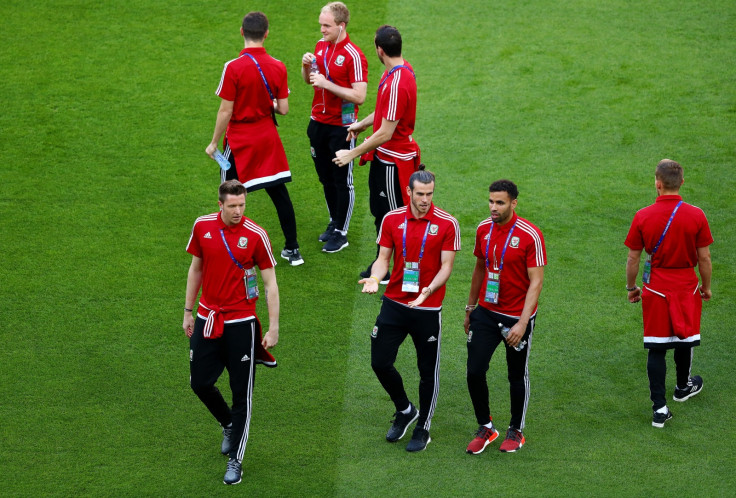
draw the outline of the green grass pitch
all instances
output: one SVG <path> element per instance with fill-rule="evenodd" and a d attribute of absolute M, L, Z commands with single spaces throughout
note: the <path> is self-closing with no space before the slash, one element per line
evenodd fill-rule
<path fill-rule="evenodd" d="M 367 168 L 355 169 L 357 202 L 346 250 L 328 256 L 316 240 L 328 219 L 305 137 L 312 90 L 299 79 L 299 58 L 320 38 L 317 19 L 322 2 L 293 1 L 213 2 L 46 0 L 30 4 L 9 0 L 0 5 L 0 158 L 0 496 L 206 496 L 236 493 L 249 496 L 666 496 L 727 496 L 736 493 L 734 349 L 736 136 L 736 4 L 732 1 L 470 1 L 453 4 L 436 0 L 347 2 L 353 16 L 348 31 L 369 59 L 369 94 L 361 113 L 371 112 L 381 68 L 371 41 L 377 26 L 397 25 L 404 37 L 404 54 L 416 70 L 419 92 L 416 134 L 424 162 L 437 174 L 435 203 L 459 218 L 463 240 L 445 301 L 440 394 L 428 450 L 414 456 L 383 440 L 394 408 L 369 369 L 369 335 L 380 304 L 377 296 L 361 295 L 356 275 L 373 257 L 374 228 L 367 206 Z M 240 51 L 239 23 L 247 10 L 264 10 L 272 22 L 266 49 L 288 65 L 291 113 L 278 121 L 295 181 L 288 186 L 295 205 L 305 266 L 277 266 L 282 305 L 279 369 L 258 372 L 251 429 L 241 485 L 225 488 L 218 426 L 188 387 L 187 342 L 180 328 L 188 257 L 184 250 L 194 218 L 216 210 L 217 165 L 205 156 L 219 102 L 214 93 L 224 63 Z M 487 184 L 505 176 L 520 187 L 518 213 L 543 229 L 549 258 L 530 363 L 531 389 L 524 448 L 517 454 L 500 454 L 496 443 L 478 457 L 463 453 L 476 427 L 465 383 L 465 336 L 462 324 L 473 262 L 472 248 L 475 225 L 487 215 Z M 702 395 L 672 408 L 675 416 L 662 431 L 652 428 L 641 333 L 641 309 L 626 302 L 624 239 L 634 211 L 654 201 L 653 166 L 666 156 L 685 166 L 684 199 L 705 209 L 713 232 L 713 300 L 703 307 L 703 345 L 695 350 L 694 371 L 706 380 Z M 508 389 L 502 355 L 495 355 L 489 372 L 492 412 L 500 428 L 508 424 Z M 283 242 L 273 207 L 264 192 L 248 196 L 246 214 L 267 228 L 277 250 Z M 418 382 L 412 346 L 402 346 L 398 365 L 413 400 Z M 667 386 L 674 387 L 674 368 L 670 359 Z"/>

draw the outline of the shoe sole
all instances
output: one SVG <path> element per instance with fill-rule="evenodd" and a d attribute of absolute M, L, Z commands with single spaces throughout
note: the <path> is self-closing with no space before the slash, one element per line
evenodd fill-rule
<path fill-rule="evenodd" d="M 684 397 L 680 398 L 677 397 L 673 395 L 673 400 L 679 402 L 683 402 L 700 393 L 701 392 L 703 387 L 701 385 L 701 388 L 696 391 L 691 393 Z"/>
<path fill-rule="evenodd" d="M 659 423 L 653 421 L 652 424 L 653 427 L 658 428 L 663 428 L 666 422 L 672 419 L 672 416 L 669 416 L 671 417 L 665 419 L 663 422 Z"/>
<path fill-rule="evenodd" d="M 418 452 L 423 451 L 427 448 L 428 445 L 431 441 L 431 437 L 429 437 L 426 444 L 422 448 L 414 450 L 412 449 L 407 448 L 406 451 L 414 453 Z"/>
<path fill-rule="evenodd" d="M 475 452 L 469 449 L 466 449 L 466 453 L 476 455 L 482 453 L 488 445 L 489 445 L 494 441 L 496 440 L 500 433 L 496 432 L 494 436 L 490 439 L 486 440 L 486 441 L 483 447 L 479 450 Z"/>
<path fill-rule="evenodd" d="M 304 260 L 302 259 L 294 261 L 291 261 L 289 258 L 282 255 L 281 254 L 282 259 L 283 259 L 289 262 L 290 266 L 298 266 L 304 264 Z"/>
<path fill-rule="evenodd" d="M 324 247 L 322 250 L 323 252 L 330 253 L 335 253 L 340 251 L 349 245 L 348 241 L 347 243 L 346 241 L 344 244 L 337 249 L 335 250 L 326 250 Z"/>
<path fill-rule="evenodd" d="M 403 432 L 402 433 L 398 438 L 392 440 L 387 437 L 386 440 L 389 442 L 397 442 L 401 439 L 403 438 L 407 431 L 409 426 L 415 421 L 418 419 L 418 414 L 419 416 L 418 410 L 417 410 L 415 415 L 406 425 Z"/>
<path fill-rule="evenodd" d="M 238 480 L 238 481 L 230 483 L 227 482 L 223 480 L 223 483 L 227 485 L 234 485 L 239 484 L 242 480 L 242 473 L 241 471 L 241 475 Z"/>

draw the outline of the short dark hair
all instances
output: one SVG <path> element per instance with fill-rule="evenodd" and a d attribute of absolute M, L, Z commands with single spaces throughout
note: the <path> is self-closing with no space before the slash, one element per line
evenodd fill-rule
<path fill-rule="evenodd" d="M 511 200 L 517 199 L 518 195 L 518 188 L 515 183 L 509 180 L 505 179 L 500 179 L 490 184 L 489 189 L 489 193 L 494 192 L 507 192 Z"/>
<path fill-rule="evenodd" d="M 246 194 L 246 189 L 242 183 L 237 180 L 227 180 L 220 185 L 218 190 L 220 202 L 225 202 L 227 195 L 232 195 L 237 196 Z"/>
<path fill-rule="evenodd" d="M 684 179 L 684 174 L 682 166 L 678 163 L 669 159 L 662 159 L 657 165 L 655 173 L 655 178 L 660 181 L 661 181 L 665 189 L 670 190 L 678 190 L 682 184 Z"/>
<path fill-rule="evenodd" d="M 377 29 L 374 41 L 376 47 L 380 47 L 388 57 L 397 57 L 402 55 L 402 38 L 397 28 L 389 25 L 383 25 Z"/>
<path fill-rule="evenodd" d="M 267 17 L 263 12 L 255 11 L 247 14 L 243 19 L 242 26 L 243 35 L 245 39 L 255 41 L 260 41 L 264 39 L 269 26 Z"/>
<path fill-rule="evenodd" d="M 422 162 L 418 167 L 417 171 L 413 172 L 410 177 L 409 182 L 409 187 L 413 192 L 415 182 L 419 182 L 425 184 L 427 184 L 435 182 L 435 176 L 431 171 L 426 170 L 426 166 Z"/>

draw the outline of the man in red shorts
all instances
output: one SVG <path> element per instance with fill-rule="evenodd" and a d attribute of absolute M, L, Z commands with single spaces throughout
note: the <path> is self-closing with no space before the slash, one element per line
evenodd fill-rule
<path fill-rule="evenodd" d="M 700 328 L 702 301 L 711 299 L 711 276 L 712 270 L 709 247 L 713 240 L 706 217 L 700 208 L 683 202 L 678 190 L 684 182 L 683 168 L 675 161 L 664 159 L 658 163 L 655 173 L 655 187 L 658 195 L 655 204 L 637 211 L 624 244 L 629 248 L 626 272 L 626 288 L 630 303 L 642 302 L 644 330 L 644 346 L 648 351 L 647 369 L 653 406 L 653 427 L 661 428 L 673 416 L 666 404 L 665 393 L 666 364 L 665 354 L 668 349 L 674 349 L 677 382 L 672 400 L 682 402 L 699 393 L 703 386 L 702 377 L 690 375 L 693 347 L 700 345 Z M 646 250 L 648 255 L 642 275 L 643 289 L 636 285 L 642 250 Z M 700 283 L 694 269 L 697 264 Z"/>
<path fill-rule="evenodd" d="M 224 155 L 234 167 L 222 172 L 222 180 L 238 179 L 249 192 L 264 188 L 274 204 L 285 239 L 285 245 L 280 255 L 293 266 L 302 265 L 304 261 L 300 253 L 297 238 L 297 228 L 293 206 L 285 183 L 291 181 L 291 175 L 282 143 L 278 134 L 275 114 L 286 115 L 289 109 L 286 65 L 267 54 L 263 46 L 268 33 L 268 20 L 262 12 L 251 12 L 244 17 L 241 30 L 245 45 L 238 58 L 226 62 L 216 94 L 222 99 L 217 116 L 212 140 L 205 152 L 214 158 L 218 143 L 225 132 Z"/>

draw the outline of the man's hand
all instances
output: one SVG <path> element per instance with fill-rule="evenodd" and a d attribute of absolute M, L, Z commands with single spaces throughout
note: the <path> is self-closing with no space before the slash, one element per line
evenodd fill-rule
<path fill-rule="evenodd" d="M 432 292 L 431 288 L 428 286 L 424 287 L 418 297 L 414 300 L 409 302 L 408 304 L 410 308 L 416 307 L 422 304 L 426 299 L 426 298 L 430 296 Z"/>
<path fill-rule="evenodd" d="M 348 165 L 354 158 L 352 150 L 346 149 L 336 151 L 336 156 L 333 160 L 333 162 L 340 167 Z"/>
<path fill-rule="evenodd" d="M 376 279 L 372 278 L 363 278 L 358 283 L 363 285 L 362 293 L 374 294 L 378 291 L 379 283 Z"/>
<path fill-rule="evenodd" d="M 194 324 L 194 320 L 192 312 L 187 311 L 184 313 L 184 317 L 182 326 L 185 333 L 188 338 L 192 338 L 191 337 L 193 333 Z"/>
<path fill-rule="evenodd" d="M 267 351 L 277 345 L 279 337 L 279 333 L 277 329 L 271 329 L 267 331 L 262 340 L 262 345 Z"/>
<path fill-rule="evenodd" d="M 328 80 L 325 76 L 320 73 L 312 73 L 308 76 L 313 87 L 318 88 L 322 88 L 322 89 L 326 88 Z"/>
<path fill-rule="evenodd" d="M 701 296 L 701 297 L 704 301 L 708 301 L 710 300 L 712 296 L 712 292 L 710 288 L 706 289 L 701 285 L 699 287 L 699 292 Z"/>
<path fill-rule="evenodd" d="M 524 334 L 525 333 L 526 325 L 522 326 L 520 322 L 517 322 L 510 330 L 505 340 L 508 345 L 515 348 L 519 345 Z"/>
<path fill-rule="evenodd" d="M 205 151 L 207 155 L 209 155 L 214 161 L 214 154 L 217 148 L 217 144 L 215 142 L 211 142 L 207 147 Z"/>
<path fill-rule="evenodd" d="M 641 295 L 642 291 L 640 287 L 636 286 L 635 285 L 635 289 L 631 291 L 627 291 L 628 293 L 628 299 L 631 304 L 636 303 L 640 301 L 641 301 Z"/>

